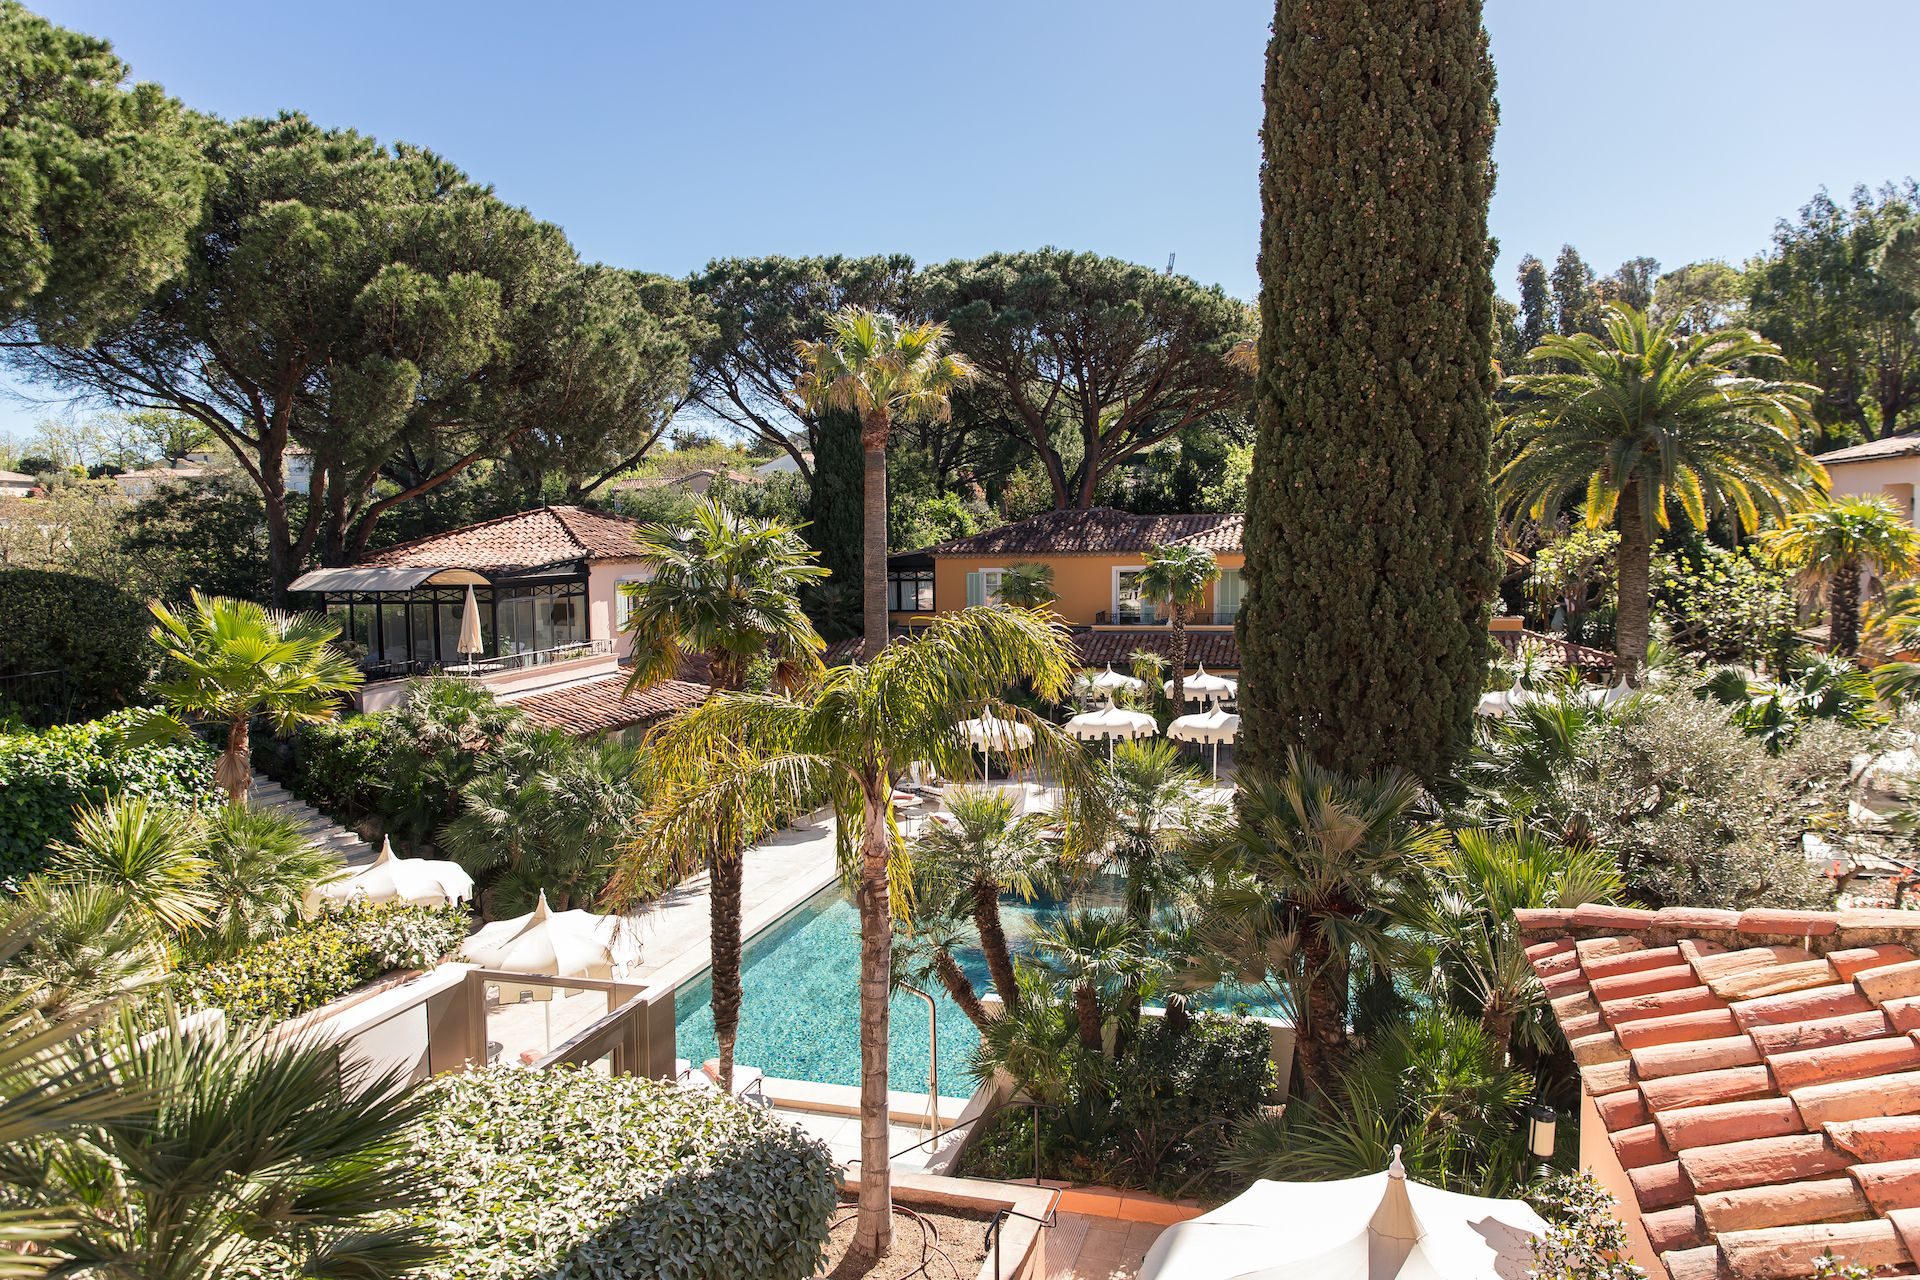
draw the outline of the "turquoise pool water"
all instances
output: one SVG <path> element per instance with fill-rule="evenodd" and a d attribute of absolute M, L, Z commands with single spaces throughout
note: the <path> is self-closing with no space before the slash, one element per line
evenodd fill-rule
<path fill-rule="evenodd" d="M 858 917 L 854 906 L 835 888 L 815 897 L 747 945 L 743 967 L 743 1001 L 736 1060 L 779 1078 L 852 1086 L 858 1084 Z M 930 1058 L 926 1002 L 904 991 L 893 996 L 890 1032 L 890 1077 L 895 1090 L 925 1091 Z M 979 1040 L 977 1030 L 936 984 L 927 986 L 938 1007 L 940 1090 L 943 1096 L 965 1097 L 974 1085 L 968 1067 Z M 677 1056 L 696 1063 L 715 1056 L 710 979 L 704 976 L 676 991 Z M 1003 903 L 1003 920 L 1013 947 L 1018 951 L 1035 930 L 1067 909 L 1064 902 Z M 1219 1009 L 1242 1007 L 1255 1014 L 1278 1016 L 1265 992 L 1254 989 L 1220 988 L 1196 1003 Z M 955 953 L 978 991 L 989 989 L 984 957 L 975 947 Z M 1102 906 L 1118 901 L 1107 893 L 1079 893 L 1075 905 Z"/>

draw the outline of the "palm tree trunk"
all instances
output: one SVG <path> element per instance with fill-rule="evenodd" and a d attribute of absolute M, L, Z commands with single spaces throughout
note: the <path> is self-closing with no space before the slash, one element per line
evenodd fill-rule
<path fill-rule="evenodd" d="M 1638 685 L 1648 652 L 1650 599 L 1649 594 L 1650 536 L 1635 485 L 1628 485 L 1619 497 L 1617 521 L 1621 538 L 1619 550 L 1615 649 L 1619 675 L 1630 683 Z"/>
<path fill-rule="evenodd" d="M 216 768 L 216 784 L 227 791 L 231 804 L 236 807 L 243 806 L 251 786 L 252 776 L 248 717 L 242 716 L 230 722 L 225 750 Z"/>
<path fill-rule="evenodd" d="M 883 1257 L 890 1249 L 892 1238 L 889 1149 L 889 1004 L 892 962 L 892 926 L 889 877 L 890 843 L 888 823 L 889 779 L 876 772 L 863 781 L 864 820 L 857 898 L 861 930 L 861 964 L 859 992 L 861 1079 L 860 1187 L 856 1227 L 850 1250 L 871 1258 Z"/>
<path fill-rule="evenodd" d="M 884 415 L 874 415 L 862 421 L 863 467 L 863 592 L 864 657 L 870 661 L 886 646 L 889 632 L 886 604 L 888 533 L 888 495 L 886 447 L 890 424 Z"/>
<path fill-rule="evenodd" d="M 1837 569 L 1830 585 L 1828 602 L 1830 645 L 1833 652 L 1847 656 L 1857 653 L 1860 635 L 1860 582 L 1862 571 L 1856 558 L 1849 556 Z"/>
<path fill-rule="evenodd" d="M 938 950 L 934 960 L 934 972 L 945 990 L 965 1015 L 984 1032 L 993 1021 L 984 1004 L 972 987 L 971 983 L 949 951 Z"/>
<path fill-rule="evenodd" d="M 1331 953 L 1325 942 L 1310 937 L 1303 947 L 1307 986 L 1305 1026 L 1298 1029 L 1296 1044 L 1301 1080 L 1305 1087 L 1325 1092 L 1330 1086 L 1346 1045 L 1344 983 L 1329 963 Z"/>
<path fill-rule="evenodd" d="M 718 833 L 710 862 L 711 1001 L 717 1048 L 721 1090 L 731 1094 L 737 1035 L 742 998 L 742 913 L 743 861 L 738 843 Z"/>
<path fill-rule="evenodd" d="M 1017 1010 L 1020 1002 L 1017 980 L 1001 918 L 997 885 L 982 880 L 972 885 L 973 917 L 993 985 L 1008 1012 Z"/>
<path fill-rule="evenodd" d="M 1082 1046 L 1092 1052 L 1099 1053 L 1103 1047 L 1102 1025 L 1096 988 L 1091 983 L 1081 983 L 1074 990 L 1075 1007 Z"/>
<path fill-rule="evenodd" d="M 1187 650 L 1187 608 L 1176 602 L 1171 608 L 1172 692 L 1172 713 L 1176 718 L 1184 713 L 1184 674 Z"/>

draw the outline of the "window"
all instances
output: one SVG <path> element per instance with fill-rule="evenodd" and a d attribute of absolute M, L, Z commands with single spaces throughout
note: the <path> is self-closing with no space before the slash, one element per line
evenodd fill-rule
<path fill-rule="evenodd" d="M 888 580 L 888 608 L 890 612 L 930 613 L 934 608 L 934 579 L 931 569 L 890 573 Z"/>
<path fill-rule="evenodd" d="M 1001 568 L 987 568 L 967 573 L 967 606 L 971 607 L 987 604 L 998 603 L 1001 580 L 1005 570 Z"/>
<path fill-rule="evenodd" d="M 1236 619 L 1242 607 L 1244 596 L 1244 588 L 1241 569 L 1222 569 L 1215 585 L 1214 597 L 1215 609 L 1213 621 L 1219 624 L 1230 623 Z"/>
<path fill-rule="evenodd" d="M 1137 584 L 1139 576 L 1144 572 L 1144 565 L 1114 569 L 1114 580 L 1112 621 L 1118 624 L 1154 625 L 1159 621 L 1155 605 L 1142 593 Z"/>

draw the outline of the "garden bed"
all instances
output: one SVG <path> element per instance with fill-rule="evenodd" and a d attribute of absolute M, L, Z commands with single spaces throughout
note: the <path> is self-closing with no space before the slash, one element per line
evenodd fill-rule
<path fill-rule="evenodd" d="M 924 1277 L 928 1280 L 975 1280 L 987 1258 L 986 1233 L 994 1215 L 991 1210 L 939 1205 L 912 1206 L 896 1202 L 894 1210 L 894 1244 L 887 1257 L 876 1262 L 847 1256 L 857 1218 L 854 1198 L 843 1197 L 832 1226 L 826 1259 L 819 1273 L 823 1280 L 905 1280 L 909 1277 Z"/>

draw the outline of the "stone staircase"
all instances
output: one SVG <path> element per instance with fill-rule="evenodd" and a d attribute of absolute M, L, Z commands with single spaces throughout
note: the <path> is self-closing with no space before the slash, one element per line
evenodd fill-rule
<path fill-rule="evenodd" d="M 336 853 L 347 867 L 355 868 L 372 863 L 377 855 L 377 849 L 351 831 L 341 827 L 332 820 L 295 797 L 280 784 L 256 772 L 248 799 L 254 807 L 276 811 L 295 822 L 313 844 Z"/>

